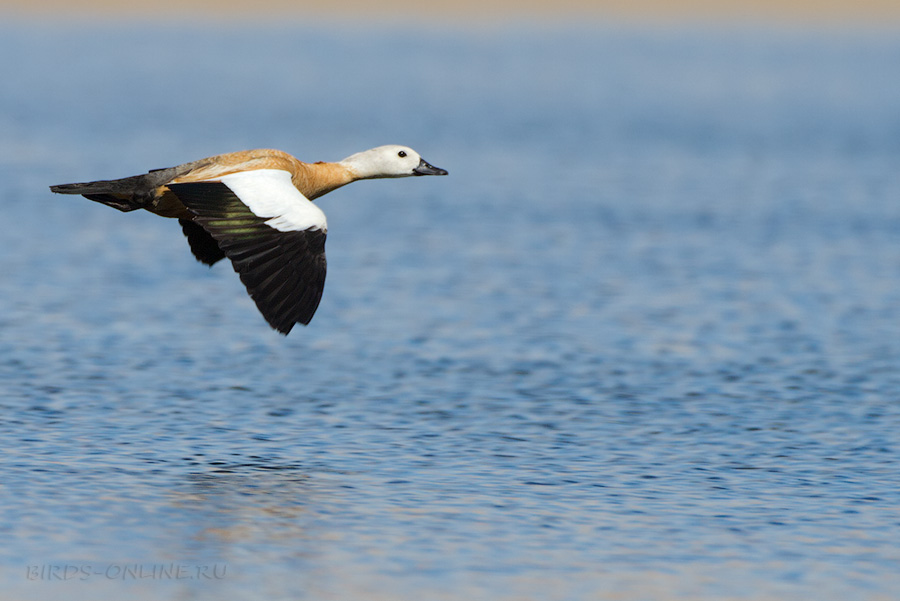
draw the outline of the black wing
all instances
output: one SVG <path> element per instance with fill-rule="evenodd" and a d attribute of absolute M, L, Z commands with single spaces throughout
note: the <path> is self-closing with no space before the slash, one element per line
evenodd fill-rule
<path fill-rule="evenodd" d="M 171 190 L 194 215 L 190 225 L 198 225 L 215 240 L 220 253 L 229 258 L 261 313 L 272 327 L 283 334 L 288 334 L 296 323 L 309 324 L 321 300 L 326 273 L 325 245 L 326 231 L 315 227 L 299 231 L 280 231 L 266 224 L 267 218 L 256 216 L 227 185 L 219 182 L 168 184 Z M 212 264 L 216 255 L 207 244 L 199 253 L 188 229 L 184 228 L 194 253 L 200 260 Z"/>
<path fill-rule="evenodd" d="M 187 239 L 192 252 L 197 260 L 207 265 L 211 266 L 226 256 L 219 246 L 215 239 L 200 225 L 192 220 L 184 219 L 179 219 L 183 232 Z"/>

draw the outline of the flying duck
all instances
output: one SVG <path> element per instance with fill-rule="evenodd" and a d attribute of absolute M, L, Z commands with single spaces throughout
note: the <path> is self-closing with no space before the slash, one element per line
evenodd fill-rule
<path fill-rule="evenodd" d="M 54 193 L 77 194 L 125 212 L 143 209 L 164 217 L 177 218 L 197 260 L 210 266 L 227 256 L 263 316 L 274 330 L 287 335 L 296 323 L 308 324 L 316 311 L 323 291 L 326 269 L 324 247 L 327 230 L 326 216 L 312 200 L 356 180 L 427 175 L 447 175 L 447 171 L 431 165 L 410 147 L 387 145 L 360 152 L 337 162 L 305 163 L 280 150 L 262 149 L 223 154 L 122 179 L 57 185 L 49 187 Z"/>

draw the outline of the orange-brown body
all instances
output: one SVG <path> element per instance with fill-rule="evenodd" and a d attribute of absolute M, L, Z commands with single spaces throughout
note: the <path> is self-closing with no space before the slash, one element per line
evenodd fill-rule
<path fill-rule="evenodd" d="M 293 184 L 307 199 L 312 200 L 358 179 L 350 169 L 338 163 L 321 162 L 311 163 L 302 162 L 285 152 L 272 149 L 256 149 L 218 155 L 180 165 L 175 169 L 181 174 L 166 183 L 183 183 L 205 181 L 212 181 L 229 174 L 260 169 L 278 169 L 290 172 Z M 165 184 L 156 189 L 154 202 L 146 209 L 163 217 L 180 218 L 190 218 L 190 212 Z"/>

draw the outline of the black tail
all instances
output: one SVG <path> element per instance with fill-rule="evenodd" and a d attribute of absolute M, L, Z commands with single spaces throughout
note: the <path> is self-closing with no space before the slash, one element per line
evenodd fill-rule
<path fill-rule="evenodd" d="M 156 190 L 170 181 L 176 176 L 189 169 L 191 164 L 181 166 L 154 170 L 146 174 L 113 180 L 104 180 L 91 182 L 66 184 L 50 186 L 52 192 L 63 194 L 79 194 L 89 199 L 126 212 L 146 207 L 155 198 Z"/>
<path fill-rule="evenodd" d="M 52 192 L 63 194 L 79 194 L 89 199 L 126 212 L 142 208 L 145 204 L 147 189 L 146 176 L 142 175 L 115 180 L 109 180 L 81 183 L 75 183 L 50 186 Z"/>

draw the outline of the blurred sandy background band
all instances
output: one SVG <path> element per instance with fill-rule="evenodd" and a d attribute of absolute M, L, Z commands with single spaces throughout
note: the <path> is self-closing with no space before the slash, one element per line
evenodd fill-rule
<path fill-rule="evenodd" d="M 270 0 L 262 2 L 248 2 L 244 0 L 158 0 L 151 2 L 123 2 L 119 0 L 86 0 L 78 2 L 67 0 L 0 0 L 0 15 L 43 17 L 125 18 L 136 17 L 170 17 L 177 15 L 194 18 L 226 19 L 252 17 L 261 19 L 346 18 L 395 18 L 415 20 L 438 19 L 470 23 L 542 19 L 564 20 L 581 19 L 643 19 L 665 21 L 720 20 L 781 21 L 838 24 L 900 25 L 900 1 L 896 0 L 641 0 L 518 0 L 488 1 L 464 0 L 426 2 L 403 0 L 343 0 L 336 2 L 299 0 Z"/>

